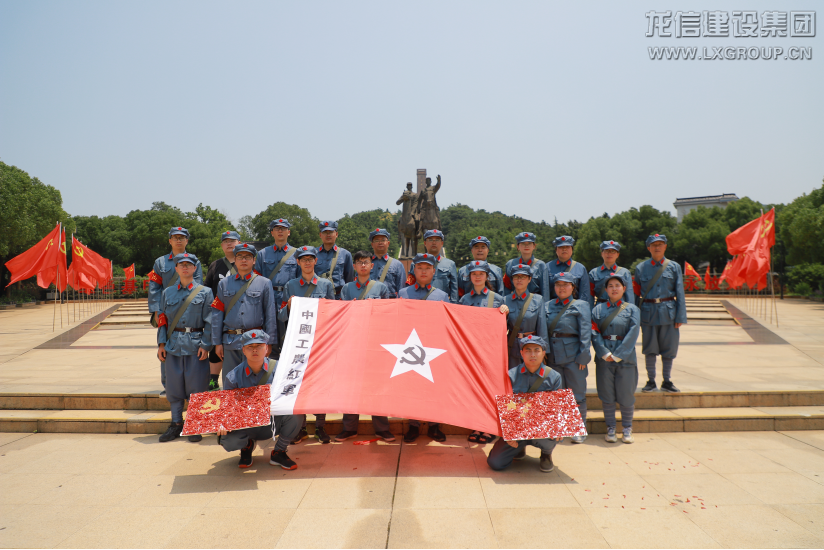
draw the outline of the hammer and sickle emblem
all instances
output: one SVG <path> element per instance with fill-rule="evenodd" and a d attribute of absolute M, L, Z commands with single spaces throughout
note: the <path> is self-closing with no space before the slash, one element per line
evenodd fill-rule
<path fill-rule="evenodd" d="M 202 406 L 199 412 L 203 414 L 208 414 L 213 412 L 219 409 L 221 404 L 220 398 L 216 398 L 207 402 Z"/>
<path fill-rule="evenodd" d="M 416 365 L 423 365 L 426 357 L 426 353 L 424 349 L 420 346 L 416 346 L 420 351 L 421 355 L 419 356 L 414 353 L 414 347 L 405 348 L 404 353 L 410 355 L 415 359 L 411 361 L 404 357 L 400 359 L 400 363 Z"/>
<path fill-rule="evenodd" d="M 53 244 L 53 239 L 50 239 L 49 243 L 47 245 L 46 249 L 48 250 L 54 243 Z"/>
<path fill-rule="evenodd" d="M 61 242 L 60 252 L 64 254 L 66 253 L 66 244 L 64 241 L 62 244 Z"/>
<path fill-rule="evenodd" d="M 73 248 L 73 252 L 77 255 L 81 257 L 83 256 L 83 250 L 79 245 Z"/>
<path fill-rule="evenodd" d="M 763 229 L 761 235 L 762 239 L 764 237 L 772 226 L 772 222 L 769 220 L 765 220 L 763 225 Z"/>

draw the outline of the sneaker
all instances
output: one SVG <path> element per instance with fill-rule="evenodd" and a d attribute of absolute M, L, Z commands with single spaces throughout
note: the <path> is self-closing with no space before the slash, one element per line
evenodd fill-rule
<path fill-rule="evenodd" d="M 612 443 L 613 443 L 617 442 L 616 429 L 615 427 L 608 427 L 608 428 L 607 432 L 605 436 L 605 441 Z"/>
<path fill-rule="evenodd" d="M 305 427 L 299 431 L 299 432 L 295 438 L 290 442 L 290 444 L 295 445 L 308 438 L 308 433 Z"/>
<path fill-rule="evenodd" d="M 540 470 L 543 472 L 550 472 L 554 470 L 554 465 L 552 459 L 551 454 L 542 453 L 540 457 Z"/>
<path fill-rule="evenodd" d="M 374 434 L 379 437 L 384 441 L 387 442 L 394 442 L 396 439 L 392 433 L 388 431 L 379 431 Z"/>
<path fill-rule="evenodd" d="M 647 384 L 640 390 L 643 392 L 651 392 L 656 390 L 657 386 L 654 380 L 648 380 Z"/>
<path fill-rule="evenodd" d="M 159 437 L 159 442 L 168 442 L 180 437 L 183 426 L 183 423 L 176 423 L 172 422 L 169 426 L 166 432 Z"/>
<path fill-rule="evenodd" d="M 525 446 L 512 458 L 515 460 L 522 460 L 526 458 L 526 448 Z"/>
<path fill-rule="evenodd" d="M 404 442 L 408 443 L 412 443 L 418 438 L 419 434 L 419 426 L 409 426 L 408 430 L 404 437 Z"/>
<path fill-rule="evenodd" d="M 624 428 L 623 431 L 622 438 L 622 442 L 626 444 L 630 444 L 634 442 L 634 440 L 632 434 L 632 428 Z"/>
<path fill-rule="evenodd" d="M 336 435 L 335 440 L 335 441 L 339 442 L 344 441 L 350 438 L 357 436 L 357 432 L 355 431 L 343 431 Z"/>
<path fill-rule="evenodd" d="M 587 436 L 585 435 L 576 435 L 571 438 L 572 443 L 576 444 L 580 444 L 584 442 L 585 441 Z"/>
<path fill-rule="evenodd" d="M 328 444 L 331 440 L 329 435 L 325 431 L 323 427 L 316 427 L 315 436 L 322 444 Z"/>
<path fill-rule="evenodd" d="M 672 393 L 676 393 L 680 392 L 680 390 L 674 386 L 674 384 L 669 380 L 664 380 L 661 386 L 662 391 L 670 392 Z"/>
<path fill-rule="evenodd" d="M 239 468 L 244 469 L 250 467 L 253 463 L 253 452 L 256 446 L 255 440 L 250 440 L 246 447 L 242 448 L 240 452 L 240 459 L 238 465 Z"/>
<path fill-rule="evenodd" d="M 297 469 L 297 465 L 294 461 L 290 459 L 285 451 L 278 451 L 272 450 L 270 457 L 270 465 L 278 465 L 287 470 L 292 470 Z"/>
<path fill-rule="evenodd" d="M 194 443 L 202 441 L 203 438 L 201 434 L 196 434 L 188 436 L 188 441 Z"/>
<path fill-rule="evenodd" d="M 216 391 L 220 390 L 218 379 L 210 379 L 209 381 L 208 390 L 206 391 Z"/>
<path fill-rule="evenodd" d="M 439 425 L 430 425 L 428 429 L 427 435 L 431 438 L 437 442 L 443 442 L 447 439 L 444 433 L 440 430 Z"/>

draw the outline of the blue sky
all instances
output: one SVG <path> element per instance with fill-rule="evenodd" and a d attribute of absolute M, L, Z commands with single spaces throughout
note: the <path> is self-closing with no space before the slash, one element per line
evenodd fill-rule
<path fill-rule="evenodd" d="M 0 9 L 0 157 L 61 190 L 66 210 L 75 215 L 121 215 L 159 200 L 190 210 L 203 201 L 236 219 L 278 201 L 301 204 L 318 217 L 332 219 L 362 210 L 392 207 L 419 167 L 444 177 L 438 201 L 442 208 L 458 202 L 536 220 L 579 219 L 647 204 L 672 212 L 674 198 L 728 192 L 767 202 L 786 202 L 821 185 L 824 174 L 824 17 L 815 38 L 646 38 L 647 10 L 806 10 L 818 4 L 783 0 L 732 2 L 489 2 L 481 1 L 351 2 L 72 2 L 3 0 Z M 648 46 L 722 46 L 813 47 L 812 61 L 651 61 Z"/>

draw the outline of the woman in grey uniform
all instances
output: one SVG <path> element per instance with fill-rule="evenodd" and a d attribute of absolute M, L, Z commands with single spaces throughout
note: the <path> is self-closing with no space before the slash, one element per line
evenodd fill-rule
<path fill-rule="evenodd" d="M 522 361 L 518 344 L 518 340 L 531 335 L 535 335 L 547 340 L 547 334 L 546 317 L 544 311 L 544 303 L 541 295 L 531 293 L 527 290 L 532 278 L 533 271 L 529 265 L 519 264 L 510 267 L 511 281 L 515 289 L 505 296 L 504 303 L 509 309 L 507 316 L 509 369 L 518 366 Z"/>
<path fill-rule="evenodd" d="M 635 346 L 640 330 L 640 311 L 638 307 L 622 300 L 626 287 L 624 280 L 618 273 L 607 278 L 605 282 L 607 300 L 599 303 L 592 309 L 592 339 L 595 352 L 597 393 L 602 402 L 605 422 L 607 426 L 606 442 L 617 442 L 616 431 L 616 401 L 621 408 L 623 433 L 622 438 L 623 443 L 632 443 L 632 420 L 634 412 L 635 394 L 638 382 L 638 372 Z"/>
<path fill-rule="evenodd" d="M 569 272 L 561 272 L 555 275 L 553 286 L 556 298 L 548 300 L 545 306 L 547 329 L 550 340 L 550 351 L 547 357 L 549 366 L 561 375 L 563 387 L 573 391 L 582 419 L 586 424 L 586 395 L 588 370 L 587 366 L 591 359 L 591 309 L 588 300 L 573 298 L 577 278 Z M 572 436 L 573 443 L 581 443 L 586 439 L 586 435 Z"/>
<path fill-rule="evenodd" d="M 503 314 L 507 314 L 509 309 L 504 303 L 504 298 L 493 291 L 489 276 L 490 267 L 486 261 L 474 260 L 467 265 L 466 269 L 472 285 L 472 289 L 461 297 L 459 304 L 474 307 L 496 308 Z M 479 431 L 473 431 L 468 438 L 470 442 L 483 444 L 490 443 L 496 439 L 495 435 Z"/>

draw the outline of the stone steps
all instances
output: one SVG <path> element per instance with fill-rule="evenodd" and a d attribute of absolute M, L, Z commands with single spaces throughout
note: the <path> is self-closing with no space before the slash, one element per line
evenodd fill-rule
<path fill-rule="evenodd" d="M 747 431 L 824 430 L 824 406 L 807 407 L 740 407 L 705 409 L 658 409 L 636 410 L 633 422 L 633 432 L 639 433 Z M 171 420 L 170 412 L 142 410 L 55 410 L 51 411 L 11 410 L 0 410 L 0 432 L 32 433 L 105 433 L 158 434 L 163 433 Z M 589 411 L 587 421 L 587 431 L 592 434 L 601 434 L 606 432 L 602 411 Z M 332 436 L 342 431 L 342 414 L 328 414 L 325 430 Z M 408 420 L 390 418 L 390 431 L 400 436 L 408 427 Z M 369 416 L 361 416 L 358 432 L 365 435 L 374 433 Z M 441 429 L 446 434 L 469 434 L 469 429 L 441 424 Z M 307 423 L 309 434 L 314 433 L 315 419 L 308 414 Z"/>
<path fill-rule="evenodd" d="M 670 393 L 658 391 L 647 393 L 638 391 L 636 395 L 636 411 L 645 410 L 703 409 L 714 408 L 801 407 L 819 406 L 824 408 L 824 391 L 779 391 L 757 392 L 692 392 Z M 0 393 L 0 410 L 43 410 L 84 411 L 107 410 L 136 411 L 169 411 L 169 404 L 166 398 L 158 393 L 112 394 L 98 394 Z M 594 391 L 587 394 L 587 406 L 590 411 L 602 410 L 601 400 Z"/>

